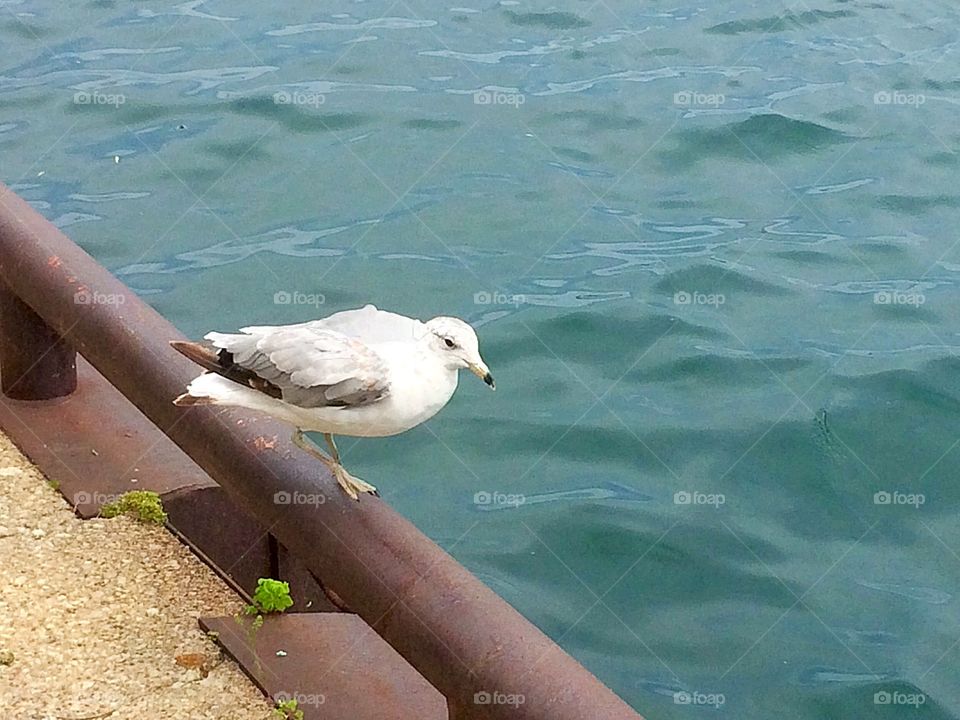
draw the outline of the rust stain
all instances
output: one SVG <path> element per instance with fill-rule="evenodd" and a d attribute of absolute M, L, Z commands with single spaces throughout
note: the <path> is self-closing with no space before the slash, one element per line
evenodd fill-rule
<path fill-rule="evenodd" d="M 265 436 L 261 435 L 255 438 L 253 442 L 255 448 L 260 451 L 268 449 L 272 449 L 276 446 L 277 440 L 277 436 L 273 434 L 268 440 Z"/>
<path fill-rule="evenodd" d="M 187 669 L 197 669 L 202 677 L 206 678 L 210 671 L 216 664 L 203 653 L 185 653 L 187 654 L 176 655 L 175 660 L 176 664 Z"/>

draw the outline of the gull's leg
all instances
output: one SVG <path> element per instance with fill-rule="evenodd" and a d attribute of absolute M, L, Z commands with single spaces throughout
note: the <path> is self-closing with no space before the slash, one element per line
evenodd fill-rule
<path fill-rule="evenodd" d="M 351 499 L 355 500 L 359 499 L 356 489 L 349 484 L 341 475 L 346 472 L 339 463 L 338 458 L 334 458 L 329 456 L 324 453 L 305 437 L 302 430 L 297 428 L 293 434 L 292 441 L 296 445 L 325 464 L 330 470 L 341 487 Z"/>
<path fill-rule="evenodd" d="M 349 497 L 354 500 L 359 500 L 359 493 L 369 493 L 380 496 L 375 487 L 356 477 L 347 472 L 340 463 L 339 453 L 331 435 L 327 433 L 324 434 L 331 451 L 331 457 L 324 453 L 305 437 L 301 429 L 297 428 L 294 433 L 292 439 L 293 443 L 328 466 L 340 486 Z"/>
<path fill-rule="evenodd" d="M 309 453 L 329 466 L 333 464 L 339 464 L 339 459 L 332 458 L 324 453 L 318 448 L 305 436 L 300 428 L 296 428 L 291 439 L 293 443 L 303 450 Z"/>
<path fill-rule="evenodd" d="M 357 499 L 355 493 L 363 492 L 372 494 L 379 497 L 379 493 L 374 486 L 348 473 L 342 465 L 340 461 L 340 456 L 333 437 L 331 433 L 324 433 L 324 437 L 327 443 L 336 466 L 333 471 L 337 477 L 338 481 L 348 494 Z M 353 491 L 347 489 L 348 485 Z"/>
<path fill-rule="evenodd" d="M 338 449 L 336 445 L 332 434 L 328 433 L 324 433 L 324 438 L 327 443 L 332 457 L 337 464 L 340 464 L 340 458 Z"/>

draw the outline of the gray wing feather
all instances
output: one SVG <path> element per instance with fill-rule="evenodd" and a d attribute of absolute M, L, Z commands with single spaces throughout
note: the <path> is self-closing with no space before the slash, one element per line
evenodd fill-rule
<path fill-rule="evenodd" d="M 301 407 L 358 406 L 382 400 L 389 392 L 387 369 L 381 357 L 361 341 L 311 323 L 289 326 L 243 328 L 243 334 L 208 333 L 205 337 L 217 347 L 232 353 L 233 362 L 280 388 L 283 400 Z"/>

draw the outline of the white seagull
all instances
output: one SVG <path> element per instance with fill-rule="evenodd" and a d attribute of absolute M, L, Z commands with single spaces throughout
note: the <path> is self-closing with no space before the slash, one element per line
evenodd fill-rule
<path fill-rule="evenodd" d="M 460 368 L 469 369 L 494 389 L 494 380 L 479 353 L 477 333 L 465 322 L 455 317 L 437 317 L 425 322 L 368 306 L 341 312 L 321 319 L 293 325 L 244 327 L 238 334 L 211 332 L 203 336 L 208 342 L 170 341 L 174 348 L 207 371 L 190 382 L 185 393 L 176 398 L 174 405 L 185 406 L 214 404 L 242 407 L 266 413 L 295 427 L 293 442 L 326 464 L 344 491 L 355 501 L 361 492 L 377 494 L 375 487 L 348 473 L 343 467 L 332 435 L 380 437 L 402 433 L 434 416 L 450 400 L 457 386 Z M 329 456 L 307 440 L 303 431 L 322 432 L 331 452 Z"/>

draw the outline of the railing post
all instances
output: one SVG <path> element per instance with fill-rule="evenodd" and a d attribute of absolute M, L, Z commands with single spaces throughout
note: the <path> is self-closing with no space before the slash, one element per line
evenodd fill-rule
<path fill-rule="evenodd" d="M 76 352 L 4 283 L 0 281 L 0 376 L 3 394 L 13 399 L 24 400 L 46 400 L 70 395 L 77 388 Z"/>
<path fill-rule="evenodd" d="M 476 716 L 474 712 L 475 708 L 464 704 L 461 700 L 456 700 L 450 697 L 447 697 L 448 720 L 475 720 Z"/>

